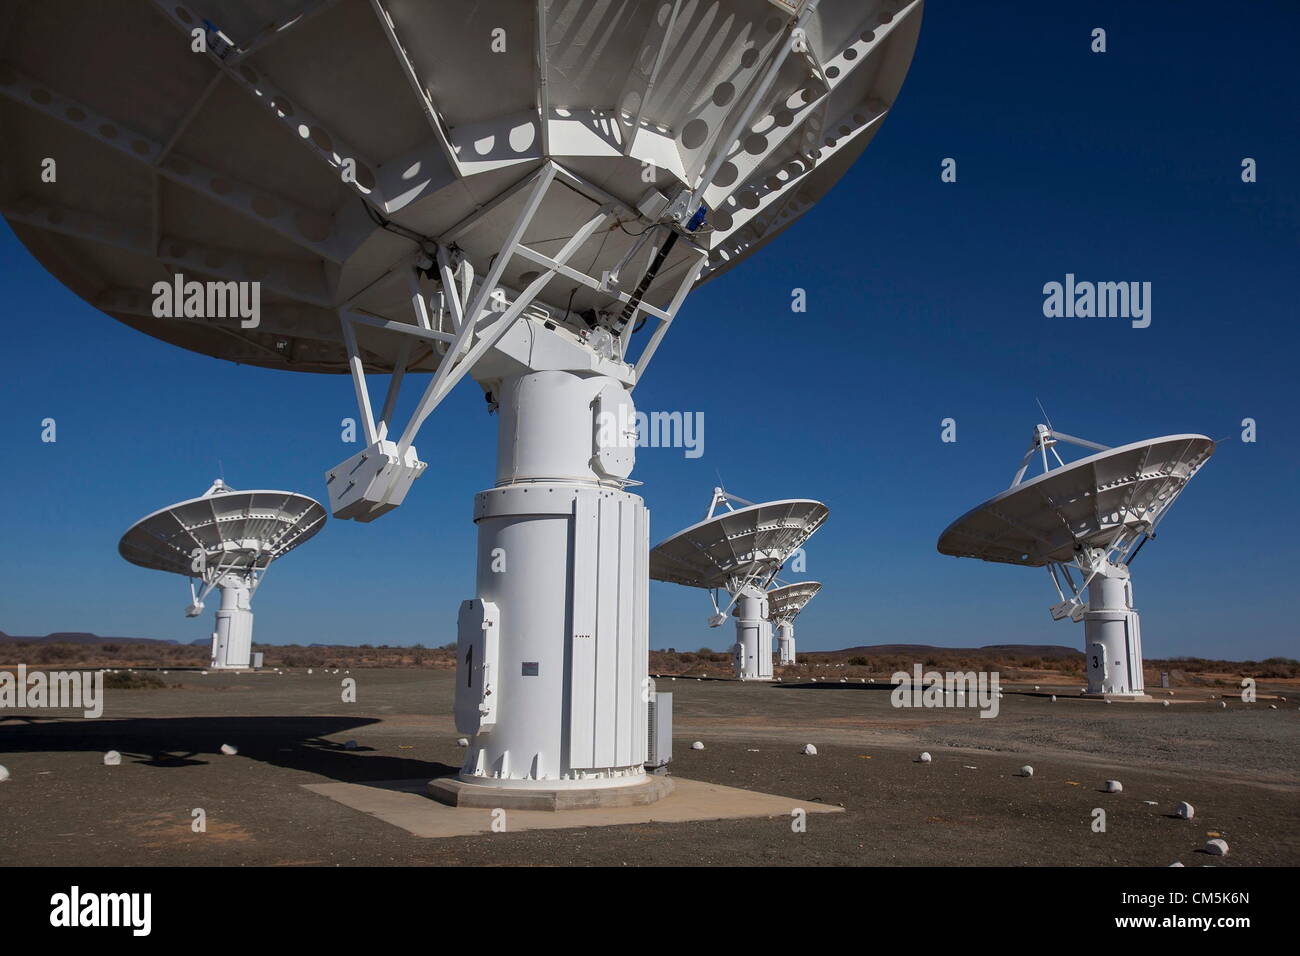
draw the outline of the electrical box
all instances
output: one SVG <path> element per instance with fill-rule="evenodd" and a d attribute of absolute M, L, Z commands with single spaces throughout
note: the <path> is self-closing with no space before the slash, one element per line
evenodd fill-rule
<path fill-rule="evenodd" d="M 397 443 L 382 438 L 326 473 L 331 512 L 337 518 L 368 522 L 400 505 L 411 485 L 425 470 L 427 464 L 419 460 L 414 446 L 408 447 L 403 455 L 399 456 Z"/>
<path fill-rule="evenodd" d="M 251 652 L 251 667 L 255 669 L 259 669 L 263 668 L 264 656 L 264 652 Z"/>
<path fill-rule="evenodd" d="M 648 718 L 647 722 L 648 744 L 646 766 L 652 769 L 664 767 L 672 760 L 672 693 L 653 693 L 648 703 Z"/>

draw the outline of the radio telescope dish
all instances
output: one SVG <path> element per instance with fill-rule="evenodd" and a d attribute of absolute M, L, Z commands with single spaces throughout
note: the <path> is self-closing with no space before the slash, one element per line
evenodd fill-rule
<path fill-rule="evenodd" d="M 202 496 L 172 505 L 140 519 L 122 536 L 118 552 L 129 562 L 147 568 L 190 576 L 192 600 L 186 616 L 195 617 L 203 610 L 205 599 L 215 587 L 222 599 L 212 637 L 211 667 L 225 669 L 250 667 L 252 623 L 251 598 L 262 582 L 271 563 L 317 534 L 327 519 L 323 506 L 309 497 L 291 492 L 263 490 L 237 492 L 218 479 Z"/>
<path fill-rule="evenodd" d="M 500 420 L 496 484 L 475 499 L 480 554 L 475 598 L 461 606 L 457 726 L 472 739 L 455 795 L 518 790 L 590 789 L 644 782 L 648 522 L 642 499 L 627 492 L 636 449 L 633 393 L 691 288 L 733 267 L 781 233 L 834 185 L 880 129 L 900 90 L 921 28 L 922 0 L 546 0 L 467 0 L 454 6 L 401 0 L 174 0 L 105 5 L 52 0 L 0 6 L 0 118 L 7 146 L 0 209 L 35 257 L 81 297 L 120 322 L 187 349 L 268 369 L 351 374 L 367 446 L 326 473 L 331 513 L 366 522 L 395 509 L 427 467 L 413 444 L 423 424 L 464 376 L 473 377 Z M 404 381 L 424 376 L 409 420 L 394 419 Z M 390 374 L 383 402 L 372 404 L 367 375 Z M 43 170 L 51 158 L 58 174 L 37 186 L 13 170 Z M 492 554 L 508 554 L 510 574 L 494 573 Z"/>
<path fill-rule="evenodd" d="M 1133 607 L 1130 565 L 1185 486 L 1215 451 L 1215 442 L 1199 434 L 1174 435 L 1113 448 L 1067 435 L 1040 424 L 1010 488 L 954 521 L 939 538 L 938 550 L 945 555 L 1048 568 L 1060 601 L 1050 609 L 1054 620 L 1084 621 L 1089 695 L 1145 697 L 1139 615 Z M 1054 447 L 1062 441 L 1097 452 L 1067 465 Z M 1044 473 L 1025 482 L 1024 475 L 1035 457 L 1041 458 Z M 1052 469 L 1049 452 L 1058 465 Z"/>
<path fill-rule="evenodd" d="M 710 590 L 715 613 L 709 620 L 710 626 L 721 626 L 730 611 L 736 618 L 737 640 L 733 648 L 733 660 L 738 680 L 768 680 L 772 679 L 771 620 L 768 589 L 781 567 L 825 521 L 830 510 L 820 501 L 793 499 L 754 504 L 715 487 L 711 504 L 705 519 L 667 539 L 650 551 L 650 579 Z M 724 589 L 732 599 L 720 607 L 717 592 Z M 730 510 L 718 512 L 720 505 Z"/>
<path fill-rule="evenodd" d="M 821 587 L 820 582 L 802 582 L 773 588 L 767 592 L 769 608 L 769 618 L 777 627 L 778 662 L 783 665 L 791 665 L 796 663 L 796 654 L 793 621 L 819 591 Z"/>

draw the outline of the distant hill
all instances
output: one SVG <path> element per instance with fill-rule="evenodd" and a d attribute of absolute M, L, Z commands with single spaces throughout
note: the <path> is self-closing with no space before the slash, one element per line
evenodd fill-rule
<path fill-rule="evenodd" d="M 950 656 L 957 655 L 973 655 L 1007 657 L 1063 658 L 1082 655 L 1082 651 L 1077 648 L 1057 645 L 1022 645 L 1018 644 L 990 645 L 979 647 L 941 647 L 929 645 L 901 644 L 856 646 L 834 651 L 800 651 L 800 657 L 855 655 L 865 656 L 876 655 L 906 655 L 915 656 L 938 655 Z"/>
<path fill-rule="evenodd" d="M 56 632 L 43 636 L 16 636 L 0 631 L 0 643 L 15 642 L 42 644 L 73 644 L 96 645 L 108 643 L 121 644 L 127 643 L 177 645 L 179 641 L 167 639 L 154 639 L 133 637 L 101 636 L 87 632 Z M 199 640 L 191 643 L 207 645 L 210 640 Z"/>

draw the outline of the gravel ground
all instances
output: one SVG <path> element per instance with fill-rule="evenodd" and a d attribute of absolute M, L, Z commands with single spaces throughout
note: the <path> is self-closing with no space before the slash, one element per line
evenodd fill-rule
<path fill-rule="evenodd" d="M 1007 693 L 996 719 L 980 719 L 974 711 L 894 709 L 883 685 L 755 685 L 723 681 L 659 680 L 660 691 L 673 691 L 676 722 L 674 772 L 679 776 L 845 806 L 847 813 L 809 817 L 807 833 L 794 833 L 787 818 L 524 832 L 439 840 L 421 839 L 300 787 L 305 783 L 425 778 L 452 771 L 461 755 L 451 721 L 451 674 L 409 670 L 357 670 L 358 703 L 340 702 L 340 674 L 203 675 L 173 671 L 164 679 L 182 688 L 109 692 L 104 716 L 97 720 L 12 716 L 0 721 L 0 760 L 13 777 L 0 785 L 0 839 L 7 865 L 664 864 L 713 865 L 1170 865 L 1295 865 L 1300 863 L 1300 715 L 1294 702 L 1220 705 L 1197 698 L 1169 706 L 1096 702 Z M 1222 834 L 1232 848 L 1228 858 L 1212 859 L 1200 851 L 1210 833 Z M 1198 808 L 1193 822 L 1170 816 L 1180 799 Z M 122 766 L 104 767 L 100 756 L 109 748 L 123 752 Z M 207 812 L 207 833 L 190 830 L 195 807 Z M 1106 811 L 1106 832 L 1092 832 L 1097 807 Z M 1121 779 L 1123 793 L 1100 792 L 1106 779 Z M 913 762 L 922 748 L 934 755 L 930 765 Z M 1025 762 L 1036 768 L 1032 779 L 1015 775 Z M 238 756 L 221 756 L 222 742 L 238 746 Z M 810 741 L 818 756 L 798 753 Z"/>

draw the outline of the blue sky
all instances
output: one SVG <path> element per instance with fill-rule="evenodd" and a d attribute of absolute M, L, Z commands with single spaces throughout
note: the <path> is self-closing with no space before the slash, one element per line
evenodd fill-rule
<path fill-rule="evenodd" d="M 1300 10 L 1281 1 L 1251 3 L 1249 17 L 1218 4 L 1018 4 L 1014 19 L 973 3 L 931 2 L 911 72 L 891 117 L 861 160 L 822 203 L 754 258 L 692 294 L 636 395 L 640 409 L 704 412 L 705 455 L 687 460 L 680 449 L 642 449 L 637 465 L 655 542 L 702 516 L 719 473 L 730 491 L 752 500 L 809 496 L 828 502 L 832 517 L 809 545 L 807 576 L 825 583 L 796 628 L 802 650 L 888 642 L 963 646 L 1015 642 L 1082 645 L 1080 625 L 1051 622 L 1046 572 L 940 557 L 934 541 L 953 518 L 1008 485 L 1044 404 L 1056 428 L 1111 445 L 1185 431 L 1225 439 L 1133 567 L 1146 656 L 1297 656 L 1291 580 L 1297 542 L 1296 299 L 1300 180 L 1293 48 Z M 172 348 L 106 318 L 65 290 L 0 225 L 0 281 L 6 334 L 0 436 L 5 457 L 0 502 L 0 630 L 21 634 L 66 630 L 191 640 L 207 637 L 211 616 L 186 621 L 184 580 L 130 566 L 115 553 L 118 536 L 139 516 L 205 490 L 220 466 L 232 486 L 290 488 L 324 499 L 323 471 L 357 450 L 339 441 L 339 419 L 356 414 L 349 380 L 245 368 Z M 339 521 L 275 567 L 254 605 L 258 641 L 442 644 L 453 640 L 457 602 L 473 594 L 472 494 L 492 483 L 496 432 L 477 388 L 464 382 L 426 425 L 418 444 L 429 467 L 400 510 L 369 525 Z M 1042 285 L 1072 272 L 1081 279 L 1152 282 L 1152 326 L 1141 330 L 1120 319 L 1044 318 Z M 704 593 L 652 583 L 652 647 L 729 646 L 731 628 L 709 630 Z M 1108 53 L 1089 53 L 1089 33 L 1108 29 Z M 808 313 L 790 313 L 792 288 L 808 290 Z M 958 442 L 940 443 L 940 419 L 956 418 Z M 1257 159 L 1259 182 L 1240 182 L 1242 157 Z M 42 418 L 58 420 L 58 443 L 40 442 Z M 940 161 L 957 159 L 958 182 L 940 182 Z M 1239 441 L 1244 417 L 1258 421 L 1258 442 Z"/>

